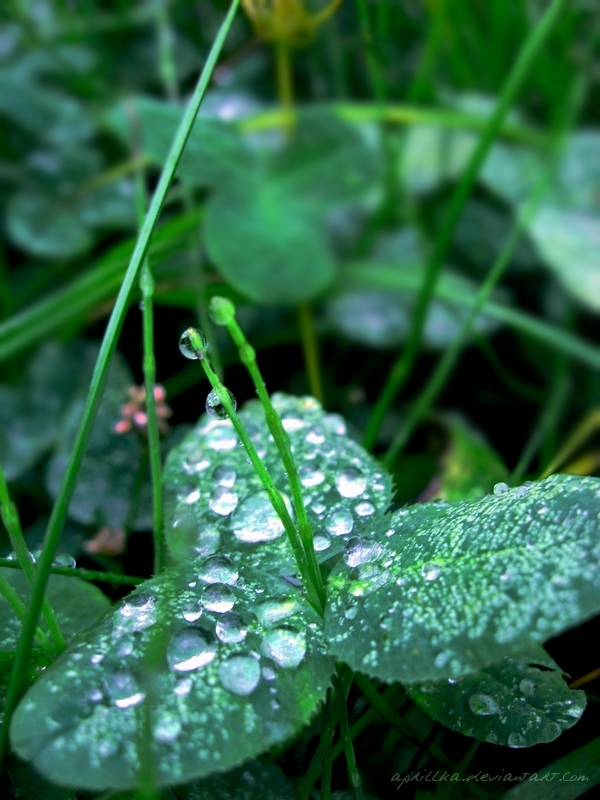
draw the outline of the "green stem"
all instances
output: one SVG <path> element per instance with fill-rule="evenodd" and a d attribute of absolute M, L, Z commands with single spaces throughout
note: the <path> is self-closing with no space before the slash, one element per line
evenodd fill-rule
<path fill-rule="evenodd" d="M 228 391 L 223 385 L 211 366 L 199 333 L 190 327 L 188 333 L 192 346 L 196 352 L 206 375 L 233 425 L 241 441 L 256 472 L 264 486 L 273 507 L 283 524 L 291 545 L 306 588 L 308 599 L 319 614 L 323 615 L 324 602 L 318 591 L 318 585 L 314 582 L 301 539 L 295 527 L 281 494 L 275 485 L 244 428 L 236 412 Z"/>
<path fill-rule="evenodd" d="M 365 433 L 364 446 L 368 449 L 372 449 L 385 416 L 401 388 L 409 376 L 419 351 L 428 309 L 446 256 L 457 226 L 480 169 L 501 129 L 505 119 L 519 92 L 541 47 L 545 44 L 567 0 L 553 0 L 538 25 L 530 33 L 504 86 L 501 95 L 458 184 L 453 194 L 432 254 L 426 265 L 425 276 L 418 296 L 407 343 L 391 372 L 377 401 Z"/>
<path fill-rule="evenodd" d="M 318 341 L 316 334 L 313 316 L 311 307 L 309 303 L 302 303 L 298 309 L 305 363 L 306 365 L 310 392 L 320 403 L 324 404 L 324 397 L 319 357 Z"/>
<path fill-rule="evenodd" d="M 0 463 L 0 515 L 7 531 L 19 565 L 32 588 L 36 582 L 36 570 L 30 558 L 30 554 L 22 532 L 18 511 L 10 497 L 2 466 Z M 48 599 L 44 598 L 42 606 L 42 611 L 57 655 L 65 649 L 65 641 L 60 629 L 55 613 Z"/>
<path fill-rule="evenodd" d="M 26 614 L 26 606 L 5 576 L 0 573 L 0 593 L 12 608 L 21 621 L 24 619 Z M 51 657 L 55 657 L 55 650 L 54 646 L 46 634 L 38 627 L 34 636 L 40 645 Z"/>
<path fill-rule="evenodd" d="M 60 567 L 52 567 L 49 573 L 72 577 L 76 577 L 89 582 L 96 581 L 109 583 L 116 586 L 123 585 L 138 585 L 144 582 L 147 578 L 136 576 L 123 575 L 116 573 L 92 570 L 82 568 Z M 0 558 L 0 567 L 4 567 L 12 569 L 21 569 L 20 565 L 12 559 Z"/>
<path fill-rule="evenodd" d="M 198 110 L 225 39 L 234 19 L 240 0 L 232 0 L 231 6 L 214 42 L 195 90 L 182 119 L 169 152 L 122 284 L 101 345 L 82 419 L 68 464 L 49 521 L 28 612 L 20 633 L 19 642 L 7 691 L 3 724 L 0 733 L 0 761 L 6 749 L 11 718 L 23 692 L 25 677 L 27 673 L 32 644 L 55 550 L 65 521 L 80 465 L 87 446 L 108 374 L 111 360 L 130 300 L 136 286 L 141 268 L 147 253 L 152 234 L 182 154 L 196 118 Z"/>
<path fill-rule="evenodd" d="M 312 586 L 320 601 L 321 609 L 325 606 L 325 591 L 321 572 L 315 554 L 312 529 L 303 500 L 302 487 L 288 437 L 280 418 L 273 405 L 257 363 L 255 350 L 248 343 L 243 332 L 235 318 L 235 310 L 231 302 L 222 298 L 214 297 L 210 305 L 214 314 L 217 308 L 225 310 L 224 316 L 217 319 L 217 324 L 224 324 L 238 349 L 240 357 L 252 380 L 265 413 L 267 425 L 283 462 L 290 486 L 292 501 L 298 524 L 298 531 L 303 548 Z"/>
<path fill-rule="evenodd" d="M 338 668 L 338 676 L 334 676 L 333 680 L 337 690 L 337 697 L 339 705 L 340 721 L 340 737 L 345 752 L 348 775 L 354 800 L 362 800 L 362 787 L 360 774 L 357 768 L 352 739 L 350 733 L 347 706 L 347 696 L 342 687 L 340 670 Z"/>

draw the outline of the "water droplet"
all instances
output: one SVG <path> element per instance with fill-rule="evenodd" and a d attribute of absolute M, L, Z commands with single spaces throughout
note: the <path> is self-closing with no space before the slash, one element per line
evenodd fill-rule
<path fill-rule="evenodd" d="M 183 678 L 177 680 L 174 690 L 174 694 L 177 696 L 182 697 L 189 695 L 193 686 L 193 682 L 191 678 Z"/>
<path fill-rule="evenodd" d="M 199 598 L 191 598 L 185 602 L 183 607 L 182 616 L 184 620 L 191 623 L 197 621 L 203 613 Z"/>
<path fill-rule="evenodd" d="M 345 563 L 350 567 L 357 567 L 366 563 L 376 561 L 383 552 L 383 547 L 375 542 L 371 542 L 358 538 L 352 538 L 347 542 L 344 558 Z"/>
<path fill-rule="evenodd" d="M 528 493 L 530 488 L 528 485 L 517 486 L 513 491 L 513 496 L 518 499 L 525 497 Z"/>
<path fill-rule="evenodd" d="M 335 476 L 335 484 L 341 496 L 345 498 L 353 498 L 358 496 L 365 491 L 367 485 L 367 481 L 360 469 L 350 466 L 345 468 Z"/>
<path fill-rule="evenodd" d="M 199 329 L 187 328 L 180 337 L 179 346 L 180 352 L 187 358 L 191 360 L 197 360 L 202 357 L 202 354 L 198 355 L 198 353 L 194 348 L 191 342 L 190 336 L 190 332 L 194 332 L 199 335 L 204 349 L 206 352 L 208 349 L 208 342 L 206 337 Z"/>
<path fill-rule="evenodd" d="M 196 503 L 200 498 L 201 494 L 199 489 L 194 489 L 183 496 L 181 499 L 182 502 L 187 505 L 192 505 Z"/>
<path fill-rule="evenodd" d="M 312 504 L 311 509 L 313 512 L 319 516 L 323 514 L 326 509 L 326 505 L 322 502 L 321 501 L 317 501 Z"/>
<path fill-rule="evenodd" d="M 442 571 L 441 566 L 435 562 L 427 562 L 422 566 L 421 570 L 421 574 L 424 579 L 429 582 L 434 581 L 439 578 Z"/>
<path fill-rule="evenodd" d="M 333 434 L 341 436 L 346 435 L 346 424 L 344 419 L 340 414 L 331 413 L 324 416 L 322 420 L 322 424 L 326 431 Z"/>
<path fill-rule="evenodd" d="M 322 432 L 319 428 L 313 427 L 308 432 L 305 438 L 307 443 L 312 444 L 319 445 L 324 442 L 325 438 Z"/>
<path fill-rule="evenodd" d="M 519 685 L 519 689 L 522 694 L 526 696 L 530 696 L 533 695 L 537 687 L 536 683 L 532 680 L 528 678 L 525 678 L 520 681 Z"/>
<path fill-rule="evenodd" d="M 260 665 L 258 660 L 246 655 L 236 655 L 221 663 L 219 670 L 219 677 L 222 684 L 226 689 L 240 696 L 246 696 L 252 693 L 259 683 L 260 677 Z"/>
<path fill-rule="evenodd" d="M 298 612 L 300 607 L 294 598 L 290 598 L 278 600 L 271 600 L 261 603 L 256 610 L 256 615 L 260 623 L 266 627 L 270 627 L 284 619 L 289 617 Z"/>
<path fill-rule="evenodd" d="M 283 428 L 287 432 L 295 432 L 305 427 L 304 421 L 300 418 L 292 416 L 285 416 L 281 419 Z"/>
<path fill-rule="evenodd" d="M 305 464 L 300 468 L 299 473 L 301 484 L 306 487 L 310 487 L 319 485 L 325 481 L 325 475 L 321 471 L 309 464 Z"/>
<path fill-rule="evenodd" d="M 284 532 L 284 526 L 272 505 L 266 491 L 261 491 L 248 496 L 240 503 L 231 519 L 231 529 L 237 539 L 242 542 L 251 543 L 271 541 L 282 536 Z M 288 500 L 286 504 L 288 511 L 291 511 L 291 505 Z M 288 499 L 284 497 L 284 502 Z"/>
<path fill-rule="evenodd" d="M 53 561 L 52 565 L 56 567 L 63 567 L 74 568 L 76 565 L 76 561 L 74 557 L 69 554 L 58 554 Z"/>
<path fill-rule="evenodd" d="M 143 630 L 153 625 L 156 619 L 156 612 L 153 597 L 144 592 L 139 592 L 128 597 L 121 606 L 119 610 L 125 624 L 128 630 L 139 631 Z"/>
<path fill-rule="evenodd" d="M 157 740 L 164 743 L 171 743 L 175 741 L 180 734 L 182 729 L 181 722 L 178 716 L 172 712 L 166 711 L 161 714 L 154 727 L 154 735 Z"/>
<path fill-rule="evenodd" d="M 275 680 L 276 676 L 276 672 L 270 667 L 263 667 L 262 671 L 262 675 L 265 680 L 269 682 Z"/>
<path fill-rule="evenodd" d="M 230 421 L 228 420 L 219 422 L 215 420 L 210 422 L 208 426 L 200 432 L 205 434 L 208 447 L 216 452 L 235 449 L 239 442 L 237 435 Z"/>
<path fill-rule="evenodd" d="M 247 632 L 247 627 L 244 623 L 242 617 L 234 612 L 225 614 L 217 620 L 215 631 L 220 641 L 226 644 L 233 644 L 242 642 L 246 638 Z"/>
<path fill-rule="evenodd" d="M 215 490 L 209 502 L 210 509 L 215 513 L 221 516 L 227 516 L 235 510 L 238 504 L 238 495 L 226 486 L 219 485 Z"/>
<path fill-rule="evenodd" d="M 223 465 L 216 467 L 213 473 L 213 477 L 217 484 L 230 488 L 234 485 L 237 476 L 235 470 Z"/>
<path fill-rule="evenodd" d="M 327 549 L 331 546 L 331 542 L 329 538 L 323 535 L 314 535 L 313 545 L 316 552 L 321 552 Z"/>
<path fill-rule="evenodd" d="M 326 528 L 329 533 L 336 536 L 344 535 L 349 533 L 352 531 L 354 523 L 351 513 L 346 508 L 341 508 L 331 512 L 327 517 L 325 521 Z"/>
<path fill-rule="evenodd" d="M 303 633 L 292 627 L 283 626 L 268 631 L 265 635 L 261 644 L 261 653 L 270 658 L 283 668 L 290 668 L 297 667 L 304 657 L 306 650 L 306 641 Z"/>
<path fill-rule="evenodd" d="M 494 495 L 498 495 L 497 496 L 505 494 L 509 491 L 510 488 L 508 484 L 504 482 L 499 482 L 494 485 L 493 490 Z"/>
<path fill-rule="evenodd" d="M 212 390 L 206 398 L 205 409 L 208 414 L 215 419 L 223 420 L 227 418 L 227 412 L 225 408 L 222 404 L 215 390 Z M 228 389 L 227 391 L 234 410 L 237 410 L 237 402 L 233 394 Z"/>
<path fill-rule="evenodd" d="M 207 559 L 202 565 L 198 575 L 199 579 L 206 583 L 221 583 L 234 585 L 238 579 L 239 575 L 237 568 L 234 564 L 228 557 L 221 555 L 216 555 Z"/>
<path fill-rule="evenodd" d="M 375 506 L 371 503 L 367 501 L 364 501 L 357 504 L 354 509 L 357 515 L 361 517 L 365 517 L 372 516 L 375 512 Z"/>
<path fill-rule="evenodd" d="M 469 697 L 469 705 L 472 712 L 479 716 L 486 716 L 498 714 L 500 713 L 500 709 L 494 699 L 490 695 L 483 693 L 475 693 Z"/>
<path fill-rule="evenodd" d="M 137 705 L 144 700 L 145 694 L 141 691 L 138 683 L 135 677 L 129 670 L 121 669 L 107 673 L 104 679 L 105 689 L 113 704 L 119 708 L 129 708 Z"/>
<path fill-rule="evenodd" d="M 213 583 L 204 590 L 202 597 L 202 604 L 207 610 L 219 613 L 225 613 L 231 610 L 235 603 L 235 596 L 232 590 L 226 585 L 218 583 Z"/>
<path fill-rule="evenodd" d="M 508 737 L 508 743 L 510 747 L 515 748 L 522 748 L 527 746 L 527 742 L 525 736 L 519 733 L 511 732 Z"/>
<path fill-rule="evenodd" d="M 210 663 L 216 657 L 216 646 L 209 632 L 196 628 L 189 628 L 178 632 L 172 637 L 167 650 L 167 658 L 170 668 L 177 672 L 186 672 L 198 669 Z"/>
<path fill-rule="evenodd" d="M 358 613 L 358 606 L 354 605 L 347 608 L 344 613 L 345 618 L 351 620 L 355 619 Z"/>

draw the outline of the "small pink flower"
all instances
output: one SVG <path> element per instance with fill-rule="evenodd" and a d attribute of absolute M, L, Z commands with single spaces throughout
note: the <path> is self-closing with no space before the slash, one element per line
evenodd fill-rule
<path fill-rule="evenodd" d="M 122 418 L 114 424 L 113 429 L 116 434 L 124 434 L 131 431 L 134 427 L 142 433 L 146 433 L 148 418 L 145 403 L 146 395 L 145 386 L 134 386 L 128 388 L 129 401 L 122 406 L 120 410 Z M 166 392 L 163 386 L 157 384 L 154 388 L 154 395 L 160 433 L 165 434 L 169 431 L 169 426 L 166 420 L 172 415 L 172 411 L 166 403 Z"/>

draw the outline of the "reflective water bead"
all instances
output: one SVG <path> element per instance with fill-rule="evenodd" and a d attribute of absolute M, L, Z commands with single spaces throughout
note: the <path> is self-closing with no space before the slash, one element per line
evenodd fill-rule
<path fill-rule="evenodd" d="M 246 655 L 235 655 L 221 663 L 219 669 L 219 678 L 224 688 L 240 696 L 246 696 L 252 693 L 259 683 L 260 677 L 260 665 L 257 659 L 251 657 Z"/>
<path fill-rule="evenodd" d="M 316 552 L 321 552 L 327 549 L 331 546 L 331 542 L 329 538 L 323 535 L 318 534 L 314 536 L 313 543 L 314 548 Z"/>
<path fill-rule="evenodd" d="M 106 674 L 104 681 L 106 691 L 112 702 L 116 706 L 123 709 L 135 706 L 142 702 L 146 695 L 141 691 L 138 683 L 135 677 L 129 670 L 123 669 L 119 669 Z"/>
<path fill-rule="evenodd" d="M 347 534 L 352 531 L 354 524 L 353 518 L 350 512 L 345 508 L 341 508 L 331 512 L 327 517 L 325 521 L 325 525 L 328 532 L 333 535 L 338 536 Z"/>
<path fill-rule="evenodd" d="M 264 679 L 269 682 L 275 680 L 276 676 L 276 672 L 270 667 L 262 667 L 262 675 Z"/>
<path fill-rule="evenodd" d="M 200 568 L 198 576 L 204 583 L 223 583 L 231 585 L 235 584 L 238 579 L 239 573 L 235 565 L 227 556 L 220 555 L 216 555 L 207 559 Z"/>
<path fill-rule="evenodd" d="M 522 694 L 526 696 L 530 696 L 533 695 L 537 687 L 536 683 L 531 679 L 525 678 L 520 681 L 519 685 L 519 689 Z"/>
<path fill-rule="evenodd" d="M 177 680 L 174 690 L 174 694 L 179 697 L 185 697 L 190 693 L 193 686 L 193 682 L 191 678 L 183 678 Z"/>
<path fill-rule="evenodd" d="M 356 567 L 366 563 L 376 561 L 383 552 L 383 547 L 375 542 L 371 542 L 357 538 L 352 538 L 347 544 L 344 559 L 345 563 L 350 567 Z"/>
<path fill-rule="evenodd" d="M 158 741 L 169 744 L 175 741 L 181 733 L 182 728 L 181 721 L 178 716 L 174 712 L 164 711 L 159 717 L 154 728 L 154 736 Z"/>
<path fill-rule="evenodd" d="M 206 588 L 203 593 L 201 602 L 206 609 L 220 614 L 230 611 L 233 607 L 235 603 L 235 595 L 229 586 L 218 583 L 213 583 Z"/>
<path fill-rule="evenodd" d="M 325 476 L 323 472 L 309 464 L 305 464 L 300 468 L 299 473 L 301 484 L 306 487 L 310 487 L 319 485 L 324 482 Z"/>
<path fill-rule="evenodd" d="M 216 647 L 211 634 L 207 631 L 196 628 L 189 628 L 178 632 L 170 640 L 167 651 L 167 660 L 171 669 L 177 672 L 186 672 L 196 670 L 209 664 L 216 657 Z"/>
<path fill-rule="evenodd" d="M 357 515 L 361 517 L 365 517 L 372 516 L 375 512 L 375 506 L 371 503 L 367 501 L 364 501 L 357 504 L 354 509 Z"/>
<path fill-rule="evenodd" d="M 494 495 L 502 495 L 508 492 L 510 488 L 508 484 L 504 482 L 499 482 L 494 485 L 493 490 Z"/>
<path fill-rule="evenodd" d="M 327 414 L 323 417 L 322 422 L 323 427 L 330 433 L 341 436 L 345 435 L 347 431 L 344 418 L 340 415 L 335 413 Z"/>
<path fill-rule="evenodd" d="M 191 360 L 197 360 L 203 358 L 201 351 L 198 351 L 193 347 L 190 336 L 191 332 L 198 334 L 202 343 L 204 350 L 208 352 L 208 341 L 205 335 L 200 330 L 192 328 L 187 328 L 182 334 L 180 338 L 179 345 L 180 352 L 187 358 Z"/>
<path fill-rule="evenodd" d="M 135 631 L 141 631 L 153 625 L 156 619 L 156 614 L 153 597 L 144 592 L 131 595 L 124 601 L 119 610 L 121 615 L 126 623 L 128 629 Z"/>
<path fill-rule="evenodd" d="M 234 485 L 237 476 L 235 470 L 224 465 L 220 465 L 213 471 L 213 477 L 217 484 L 230 488 Z"/>
<path fill-rule="evenodd" d="M 195 598 L 191 598 L 185 602 L 183 607 L 182 616 L 185 621 L 191 623 L 197 621 L 202 615 L 202 607 L 199 599 Z"/>
<path fill-rule="evenodd" d="M 223 420 L 227 418 L 228 414 L 225 408 L 222 404 L 214 388 L 207 396 L 205 406 L 206 412 L 215 419 Z M 228 394 L 234 411 L 237 409 L 237 402 L 232 392 L 226 389 Z"/>
<path fill-rule="evenodd" d="M 255 612 L 258 619 L 261 624 L 266 627 L 270 627 L 280 621 L 297 613 L 301 609 L 295 599 L 291 598 L 265 601 L 259 605 Z"/>
<path fill-rule="evenodd" d="M 241 616 L 234 612 L 224 614 L 218 619 L 215 629 L 216 634 L 220 641 L 226 644 L 233 644 L 242 642 L 246 638 L 247 632 L 247 628 Z"/>
<path fill-rule="evenodd" d="M 305 422 L 300 418 L 293 416 L 287 415 L 282 418 L 282 425 L 285 431 L 289 433 L 298 431 L 305 427 Z"/>
<path fill-rule="evenodd" d="M 527 746 L 527 741 L 525 737 L 521 734 L 517 732 L 511 732 L 508 737 L 508 745 L 512 748 L 522 748 Z"/>
<path fill-rule="evenodd" d="M 63 567 L 74 568 L 76 565 L 76 561 L 74 557 L 69 554 L 64 553 L 62 554 L 58 554 L 52 562 L 52 566 L 57 567 Z"/>
<path fill-rule="evenodd" d="M 209 508 L 215 513 L 221 516 L 227 516 L 235 510 L 238 504 L 238 498 L 237 494 L 227 487 L 219 485 L 214 492 L 209 501 Z"/>
<path fill-rule="evenodd" d="M 500 709 L 494 698 L 487 694 L 483 693 L 474 693 L 468 700 L 471 711 L 478 716 L 485 716 L 498 714 L 500 713 Z"/>
<path fill-rule="evenodd" d="M 266 491 L 261 491 L 250 495 L 243 500 L 236 509 L 231 519 L 231 529 L 236 538 L 241 542 L 252 543 L 271 541 L 281 537 L 285 530 L 282 522 L 273 507 Z M 292 510 L 288 499 L 284 497 L 284 501 L 289 512 Z"/>
<path fill-rule="evenodd" d="M 442 571 L 441 566 L 435 562 L 427 562 L 422 566 L 421 570 L 421 574 L 424 579 L 429 582 L 434 581 L 438 579 Z"/>
<path fill-rule="evenodd" d="M 323 443 L 325 439 L 324 435 L 319 428 L 313 427 L 308 432 L 305 438 L 307 443 L 312 444 L 319 445 Z"/>
<path fill-rule="evenodd" d="M 340 495 L 345 498 L 353 498 L 358 496 L 364 492 L 367 485 L 367 481 L 361 470 L 355 467 L 348 466 L 335 476 L 335 483 Z"/>
<path fill-rule="evenodd" d="M 261 653 L 270 658 L 283 668 L 290 668 L 297 667 L 304 657 L 306 650 L 306 641 L 303 633 L 292 627 L 283 626 L 268 631 L 265 635 L 261 644 Z"/>
<path fill-rule="evenodd" d="M 311 509 L 313 512 L 319 516 L 323 514 L 327 507 L 323 502 L 319 501 L 312 503 Z"/>

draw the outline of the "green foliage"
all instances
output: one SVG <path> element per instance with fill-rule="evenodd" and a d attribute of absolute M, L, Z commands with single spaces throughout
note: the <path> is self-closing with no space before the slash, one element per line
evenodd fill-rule
<path fill-rule="evenodd" d="M 598 479 L 557 475 L 544 481 L 491 495 L 474 502 L 420 504 L 400 511 L 381 521 L 331 573 L 325 629 L 334 654 L 352 667 L 384 680 L 410 683 L 469 675 L 509 655 L 517 655 L 527 642 L 541 642 L 598 612 L 600 607 L 595 586 L 598 579 Z M 366 637 L 361 635 L 364 630 L 373 631 Z"/>
<path fill-rule="evenodd" d="M 213 775 L 208 778 L 193 783 L 177 795 L 183 800 L 243 800 L 289 800 L 294 800 L 295 796 L 291 785 L 286 779 L 282 771 L 270 761 L 251 761 L 226 773 Z"/>
<path fill-rule="evenodd" d="M 442 724 L 474 738 L 515 748 L 526 747 L 556 739 L 565 730 L 571 727 L 581 718 L 586 704 L 585 692 L 569 690 L 559 669 L 542 648 L 533 648 L 514 658 L 506 658 L 473 675 L 456 680 L 452 679 L 437 683 L 422 683 L 408 688 L 409 693 L 417 703 Z"/>

